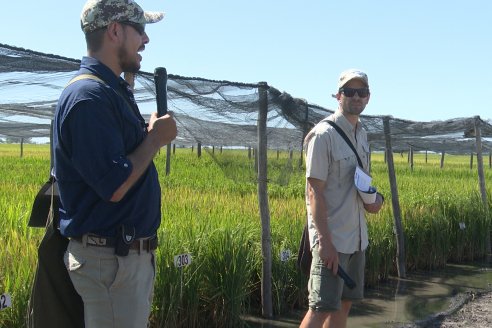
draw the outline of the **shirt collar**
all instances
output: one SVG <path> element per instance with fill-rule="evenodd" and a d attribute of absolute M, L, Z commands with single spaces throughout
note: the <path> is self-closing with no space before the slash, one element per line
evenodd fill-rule
<path fill-rule="evenodd" d="M 119 87 L 121 82 L 120 81 L 125 79 L 115 75 L 113 71 L 107 66 L 101 62 L 97 59 L 92 57 L 84 56 L 81 61 L 80 68 L 80 73 L 90 73 L 96 75 L 105 81 L 110 87 L 115 88 Z"/>
<path fill-rule="evenodd" d="M 338 124 L 346 133 L 346 134 L 350 133 L 350 135 L 354 135 L 354 132 L 359 132 L 361 128 L 361 124 L 360 119 L 357 123 L 356 127 L 353 126 L 342 113 L 341 110 L 337 110 L 332 114 L 332 118 L 334 122 Z"/>

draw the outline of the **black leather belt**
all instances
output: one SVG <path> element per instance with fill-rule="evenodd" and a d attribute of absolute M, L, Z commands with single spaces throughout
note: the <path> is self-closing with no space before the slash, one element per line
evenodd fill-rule
<path fill-rule="evenodd" d="M 114 248 L 116 244 L 116 239 L 112 237 L 104 237 L 92 234 L 87 234 L 81 237 L 70 237 L 74 240 L 82 243 L 89 246 L 104 247 Z M 157 235 L 149 238 L 143 238 L 134 240 L 130 246 L 130 249 L 148 252 L 157 248 L 158 244 L 158 240 Z"/>

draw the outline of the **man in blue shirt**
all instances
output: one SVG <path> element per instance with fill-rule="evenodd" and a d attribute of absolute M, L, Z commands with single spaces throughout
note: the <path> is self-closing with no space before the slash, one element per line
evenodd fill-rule
<path fill-rule="evenodd" d="M 144 12 L 140 6 L 131 0 L 89 0 L 84 6 L 81 16 L 81 27 L 85 35 L 87 46 L 87 56 L 82 59 L 79 71 L 60 96 L 55 114 L 54 133 L 54 173 L 58 183 L 61 202 L 60 215 L 60 232 L 70 239 L 64 260 L 75 288 L 82 298 L 84 306 L 85 327 L 146 327 L 152 301 L 155 274 L 154 251 L 157 246 L 156 232 L 160 224 L 161 193 L 156 169 L 152 160 L 160 148 L 174 140 L 177 134 L 176 124 L 171 113 L 159 118 L 153 112 L 147 126 L 140 113 L 129 84 L 121 77 L 122 73 L 138 73 L 142 58 L 141 53 L 150 39 L 145 31 L 145 24 L 159 22 L 165 14 L 156 12 Z"/>

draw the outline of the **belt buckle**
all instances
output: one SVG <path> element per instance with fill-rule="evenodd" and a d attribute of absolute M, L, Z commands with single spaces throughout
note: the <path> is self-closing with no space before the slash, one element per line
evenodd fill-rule
<path fill-rule="evenodd" d="M 86 243 L 90 245 L 101 246 L 107 246 L 107 238 L 94 235 L 84 235 L 85 238 L 86 236 Z"/>

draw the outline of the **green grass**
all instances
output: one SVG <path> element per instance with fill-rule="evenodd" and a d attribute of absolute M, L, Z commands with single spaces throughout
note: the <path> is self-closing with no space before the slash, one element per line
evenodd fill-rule
<path fill-rule="evenodd" d="M 153 327 L 201 327 L 210 322 L 219 327 L 241 327 L 240 314 L 261 314 L 261 224 L 259 214 L 254 160 L 243 150 L 203 150 L 201 159 L 189 149 L 178 149 L 172 157 L 171 175 L 165 176 L 165 150 L 155 160 L 159 171 L 162 190 L 162 222 L 159 230 L 160 244 L 157 254 L 157 278 L 151 320 Z M 407 271 L 419 269 L 430 270 L 440 268 L 447 262 L 460 262 L 480 258 L 486 254 L 485 243 L 491 224 L 480 198 L 476 165 L 470 171 L 469 156 L 446 156 L 444 168 L 440 169 L 440 155 L 430 153 L 426 164 L 424 154 L 415 154 L 413 172 L 407 162 L 407 156 L 394 155 L 405 239 Z M 49 151 L 47 145 L 25 145 L 21 159 L 19 145 L 1 144 L 0 149 L 0 214 L 0 238 L 3 247 L 0 256 L 0 292 L 12 295 L 13 307 L 0 312 L 0 327 L 23 327 L 28 299 L 37 259 L 37 247 L 43 235 L 43 229 L 26 227 L 33 200 L 38 188 L 48 179 L 49 165 Z M 285 152 L 269 151 L 268 186 L 273 260 L 272 267 L 272 282 L 274 310 L 277 315 L 306 305 L 306 277 L 301 275 L 295 265 L 298 245 L 305 220 L 304 189 L 304 168 L 299 166 L 299 152 L 295 152 L 292 158 Z M 370 239 L 370 245 L 367 254 L 366 279 L 367 285 L 373 285 L 396 273 L 395 260 L 396 249 L 388 174 L 382 154 L 372 154 L 372 174 L 376 187 L 386 195 L 386 204 L 380 213 L 367 216 Z M 193 256 L 191 265 L 180 269 L 173 267 L 174 255 L 189 253 Z M 290 250 L 292 255 L 287 262 L 280 261 L 281 250 Z M 492 181 L 492 170 L 485 166 L 486 181 Z M 460 223 L 465 223 L 466 229 L 460 229 Z M 491 185 L 488 191 L 490 205 Z"/>

